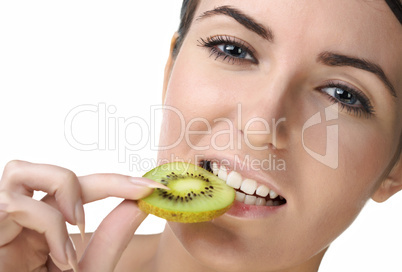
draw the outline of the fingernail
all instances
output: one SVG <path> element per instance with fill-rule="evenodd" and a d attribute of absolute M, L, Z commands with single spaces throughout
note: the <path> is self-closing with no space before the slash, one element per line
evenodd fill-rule
<path fill-rule="evenodd" d="M 71 239 L 72 238 L 68 238 L 66 244 L 66 255 L 68 264 L 70 265 L 74 272 L 77 272 L 78 270 L 78 265 L 76 253 L 73 243 Z"/>
<path fill-rule="evenodd" d="M 78 227 L 80 231 L 82 241 L 84 241 L 85 235 L 85 215 L 83 206 L 82 201 L 83 200 L 79 199 L 76 204 L 75 208 L 75 212 L 76 224 Z"/>
<path fill-rule="evenodd" d="M 168 190 L 170 190 L 170 188 L 160 183 L 147 178 L 139 177 L 133 177 L 132 179 L 131 177 L 131 182 L 135 184 L 136 185 L 142 186 L 150 188 L 158 188 Z"/>

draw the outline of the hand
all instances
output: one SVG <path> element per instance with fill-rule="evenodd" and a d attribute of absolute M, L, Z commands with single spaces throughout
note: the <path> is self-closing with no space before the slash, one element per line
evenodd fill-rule
<path fill-rule="evenodd" d="M 151 193 L 153 188 L 163 188 L 163 185 L 147 179 L 114 174 L 96 174 L 78 178 L 72 171 L 57 166 L 31 163 L 20 161 L 12 161 L 6 165 L 0 183 L 0 271 L 58 271 L 71 268 L 75 271 L 113 271 L 123 251 L 126 247 L 136 229 L 147 216 L 139 210 L 134 200 L 142 198 Z M 108 215 L 99 227 L 88 246 L 85 254 L 78 263 L 74 248 L 68 234 L 65 222 L 79 226 L 82 233 L 84 232 L 85 218 L 83 204 L 105 198 L 110 196 L 119 197 L 132 200 L 125 200 Z M 40 190 L 49 194 L 41 201 L 32 199 L 34 190 Z"/>

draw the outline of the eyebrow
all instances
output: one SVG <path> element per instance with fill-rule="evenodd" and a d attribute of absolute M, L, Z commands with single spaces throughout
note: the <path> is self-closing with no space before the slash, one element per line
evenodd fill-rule
<path fill-rule="evenodd" d="M 394 87 L 384 72 L 380 65 L 374 63 L 365 59 L 338 54 L 333 52 L 326 51 L 318 54 L 317 61 L 329 66 L 348 66 L 367 71 L 376 75 L 385 85 L 391 96 L 398 98 Z M 195 21 L 199 21 L 206 18 L 216 15 L 225 15 L 234 19 L 246 28 L 252 31 L 261 37 L 271 42 L 275 41 L 273 32 L 270 28 L 259 23 L 249 16 L 238 10 L 228 5 L 224 5 L 205 12 L 198 16 Z"/>
<path fill-rule="evenodd" d="M 376 75 L 385 85 L 391 96 L 397 99 L 397 95 L 395 89 L 381 67 L 379 65 L 365 59 L 358 58 L 339 54 L 332 52 L 325 51 L 319 54 L 317 58 L 317 61 L 326 65 L 331 66 L 348 66 L 367 71 Z"/>
<path fill-rule="evenodd" d="M 248 29 L 252 31 L 261 37 L 273 43 L 274 37 L 272 30 L 255 21 L 254 19 L 238 10 L 232 7 L 226 5 L 224 6 L 220 6 L 211 10 L 205 12 L 199 16 L 196 20 L 197 21 L 216 15 L 225 15 L 230 17 L 234 19 L 242 25 Z"/>

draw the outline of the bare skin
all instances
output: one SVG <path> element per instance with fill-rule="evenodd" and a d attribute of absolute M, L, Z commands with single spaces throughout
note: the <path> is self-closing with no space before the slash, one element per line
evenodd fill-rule
<path fill-rule="evenodd" d="M 153 189 L 161 185 L 148 179 L 136 178 L 114 174 L 98 174 L 78 178 L 69 170 L 57 166 L 36 164 L 20 161 L 12 161 L 6 166 L 1 180 L 0 201 L 2 205 L 2 210 L 0 226 L 1 231 L 0 252 L 1 260 L 0 265 L 1 271 L 61 271 L 54 263 L 55 261 L 63 271 L 71 266 L 74 270 L 89 271 L 112 271 L 139 224 L 146 218 L 146 214 L 141 212 L 133 200 L 142 198 L 151 193 Z M 76 253 L 69 239 L 65 224 L 65 219 L 72 224 L 78 224 L 83 230 L 84 224 L 83 204 L 111 196 L 126 198 L 104 221 L 95 234 L 88 246 L 84 245 L 86 252 L 84 257 L 77 261 Z M 43 201 L 39 202 L 31 199 L 34 189 L 50 193 Z M 93 262 L 100 257 L 104 262 Z M 52 259 L 47 258 L 50 252 Z"/>
<path fill-rule="evenodd" d="M 186 123 L 201 117 L 211 126 L 211 133 L 192 134 L 170 149 L 159 151 L 159 159 L 169 159 L 171 154 L 197 164 L 202 159 L 232 162 L 228 171 L 237 171 L 235 158 L 261 161 L 273 154 L 286 162 L 286 171 L 275 171 L 248 166 L 238 171 L 242 176 L 256 180 L 259 185 L 268 185 L 287 200 L 285 205 L 271 210 L 238 202 L 232 210 L 214 221 L 197 224 L 168 223 L 164 232 L 159 235 L 131 237 L 146 215 L 137 209 L 135 201 L 151 193 L 157 184 L 151 181 L 114 174 L 101 174 L 79 177 L 69 170 L 56 166 L 14 161 L 6 165 L 0 185 L 0 271 L 59 271 L 73 268 L 77 271 L 163 271 L 222 272 L 226 271 L 281 272 L 315 272 L 331 242 L 350 225 L 370 198 L 381 203 L 402 189 L 402 163 L 399 151 L 402 128 L 402 49 L 396 45 L 402 44 L 402 28 L 383 1 L 373 2 L 344 0 L 332 1 L 265 1 L 217 0 L 201 2 L 190 30 L 177 56 L 170 56 L 166 67 L 163 100 L 165 104 L 178 110 Z M 102 223 L 93 235 L 88 235 L 82 244 L 78 235 L 73 236 L 77 248 L 78 258 L 69 240 L 64 221 L 83 226 L 84 218 L 82 205 L 109 196 L 127 198 Z M 324 137 L 327 127 L 325 123 L 319 124 L 304 132 L 303 127 L 309 117 L 325 110 L 338 117 L 332 122 L 339 127 L 339 141 Z M 172 112 L 166 111 L 162 128 L 161 146 L 175 142 L 181 122 Z M 336 144 L 338 148 L 337 167 L 332 168 L 308 154 L 305 147 L 323 154 L 326 146 Z M 287 120 L 277 125 L 275 139 L 271 133 L 252 133 L 266 130 L 263 120 L 281 120 Z M 50 194 L 40 203 L 31 199 L 33 190 L 42 190 Z M 238 20 L 218 8 L 228 6 L 243 20 Z M 206 131 L 205 123 L 193 123 L 191 131 Z M 232 148 L 200 148 L 212 143 L 219 147 L 236 143 Z M 256 34 L 255 25 L 263 26 L 267 35 Z M 333 65 L 335 56 L 343 56 L 343 65 Z M 358 99 L 341 99 L 335 95 L 346 93 Z M 245 22 L 244 15 L 255 23 L 253 31 Z M 344 60 L 357 59 L 358 65 L 347 65 Z M 226 132 L 228 123 L 233 124 L 232 134 Z M 213 44 L 204 42 L 214 40 L 219 35 L 220 41 Z M 237 106 L 241 105 L 241 119 Z M 196 106 L 188 101 L 198 101 Z M 367 71 L 374 67 L 377 72 Z M 367 61 L 376 65 L 367 66 Z"/>

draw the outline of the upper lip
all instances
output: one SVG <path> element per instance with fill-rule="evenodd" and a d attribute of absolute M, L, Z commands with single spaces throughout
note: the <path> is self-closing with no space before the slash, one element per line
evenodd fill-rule
<path fill-rule="evenodd" d="M 223 164 L 230 174 L 230 171 L 235 171 L 242 175 L 243 179 L 249 178 L 254 180 L 260 185 L 262 184 L 267 186 L 271 190 L 275 191 L 279 195 L 287 199 L 277 181 L 265 172 L 262 170 L 252 169 L 252 166 L 248 165 L 241 165 L 239 161 L 236 161 L 227 157 L 218 156 L 218 155 L 216 156 L 205 156 L 200 160 L 196 162 L 199 166 L 202 161 L 211 161 L 211 162 L 215 161 L 219 165 Z"/>

